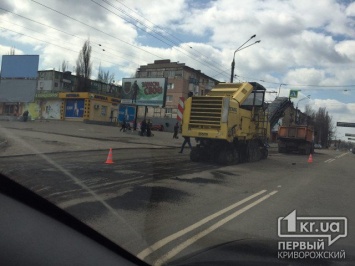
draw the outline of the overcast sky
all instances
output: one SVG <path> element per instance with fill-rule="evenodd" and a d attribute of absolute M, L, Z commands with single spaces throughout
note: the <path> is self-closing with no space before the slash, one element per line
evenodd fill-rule
<path fill-rule="evenodd" d="M 59 0 L 1 0 L 0 5 L 0 55 L 8 54 L 12 46 L 17 54 L 40 54 L 40 70 L 54 68 L 59 71 L 63 60 L 68 62 L 69 70 L 73 70 L 79 52 L 85 40 L 90 39 L 92 47 L 93 78 L 97 77 L 97 70 L 99 65 L 113 73 L 117 82 L 126 77 L 132 77 L 138 67 L 159 59 L 168 59 L 185 64 L 221 81 L 229 81 L 234 51 L 256 34 L 245 46 L 260 40 L 261 42 L 235 53 L 235 81 L 258 81 L 270 91 L 280 91 L 280 96 L 288 96 L 290 88 L 301 90 L 298 98 L 294 100 L 302 110 L 306 104 L 311 104 L 315 109 L 326 107 L 335 122 L 355 122 L 355 2 L 351 0 L 321 0 L 317 1 L 303 0 L 222 0 L 214 1 L 162 0 Z M 338 138 L 344 138 L 344 133 L 355 133 L 355 128 L 337 128 Z M 267 99 L 272 100 L 278 95 L 270 92 Z M 311 99 L 304 99 L 309 94 Z"/>

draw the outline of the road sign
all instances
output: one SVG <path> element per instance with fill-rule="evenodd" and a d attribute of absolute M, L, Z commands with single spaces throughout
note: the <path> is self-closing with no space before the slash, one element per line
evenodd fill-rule
<path fill-rule="evenodd" d="M 355 134 L 352 134 L 346 133 L 345 136 L 350 137 L 355 137 Z"/>
<path fill-rule="evenodd" d="M 297 98 L 298 96 L 298 90 L 290 90 L 289 97 L 290 98 Z"/>
<path fill-rule="evenodd" d="M 340 122 L 337 122 L 337 126 L 342 127 L 355 127 L 355 123 Z"/>
<path fill-rule="evenodd" d="M 355 140 L 355 138 L 348 138 L 348 140 Z"/>

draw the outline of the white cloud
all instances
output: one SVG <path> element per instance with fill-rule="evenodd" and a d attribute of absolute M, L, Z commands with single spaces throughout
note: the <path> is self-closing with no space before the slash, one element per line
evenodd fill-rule
<path fill-rule="evenodd" d="M 347 104 L 341 102 L 337 100 L 331 99 L 319 100 L 321 99 L 316 99 L 314 102 L 314 106 L 318 108 L 321 107 L 326 107 L 328 111 L 343 112 L 347 112 Z"/>
<path fill-rule="evenodd" d="M 94 76 L 99 65 L 114 72 L 116 81 L 133 75 L 138 67 L 162 58 L 183 63 L 222 81 L 229 81 L 232 57 L 235 50 L 254 34 L 258 35 L 249 44 L 260 38 L 261 42 L 237 53 L 235 57 L 235 72 L 240 80 L 265 81 L 277 83 L 327 85 L 350 85 L 355 84 L 354 66 L 355 62 L 355 42 L 354 25 L 355 4 L 333 0 L 312 1 L 306 0 L 292 0 L 288 1 L 274 0 L 224 0 L 214 1 L 162 0 L 110 1 L 116 8 L 110 7 L 101 1 L 96 1 L 116 14 L 109 12 L 93 2 L 85 0 L 70 1 L 42 0 L 37 1 L 83 22 L 80 23 L 37 4 L 31 1 L 3 0 L 0 6 L 21 15 L 49 26 L 48 27 L 6 12 L 0 13 L 1 27 L 24 33 L 29 36 L 21 36 L 7 30 L 2 30 L 0 52 L 5 55 L 10 50 L 5 47 L 15 46 L 20 52 L 40 54 L 40 69 L 58 68 L 63 60 L 67 61 L 71 71 L 82 45 L 86 39 L 91 38 Z M 293 86 L 283 86 L 280 95 L 288 96 L 288 89 Z M 268 88 L 278 90 L 279 84 L 263 83 Z M 146 30 L 138 29 L 133 25 L 138 25 Z M 151 36 L 164 39 L 164 43 Z M 159 31 L 160 35 L 156 34 L 152 29 Z M 348 94 L 349 100 L 355 96 Z M 144 25 L 136 20 L 144 21 Z M 133 23 L 128 23 L 122 17 Z"/>
<path fill-rule="evenodd" d="M 355 2 L 351 2 L 353 3 L 350 3 L 348 7 L 346 8 L 346 12 L 345 12 L 347 16 L 355 16 Z"/>
<path fill-rule="evenodd" d="M 292 70 L 287 73 L 284 79 L 285 83 L 296 84 L 313 84 L 317 85 L 318 84 L 324 79 L 325 75 L 324 71 L 322 70 L 317 69 L 313 68 L 297 68 L 299 69 Z"/>
<path fill-rule="evenodd" d="M 355 40 L 348 40 L 340 42 L 339 43 L 335 45 L 335 50 L 339 53 L 345 56 L 350 60 L 355 63 Z"/>

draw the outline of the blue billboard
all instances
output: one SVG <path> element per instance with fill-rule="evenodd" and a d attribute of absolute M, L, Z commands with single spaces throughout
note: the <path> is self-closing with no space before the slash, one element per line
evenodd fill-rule
<path fill-rule="evenodd" d="M 84 100 L 82 99 L 67 99 L 66 102 L 65 117 L 68 118 L 82 118 L 84 113 Z"/>
<path fill-rule="evenodd" d="M 36 79 L 37 77 L 39 61 L 39 55 L 2 55 L 1 78 L 4 79 Z"/>
<path fill-rule="evenodd" d="M 124 105 L 120 105 L 119 110 L 118 118 L 118 122 L 120 122 L 120 123 L 124 120 L 127 122 L 133 122 L 135 119 L 136 111 L 136 107 L 134 106 Z"/>
<path fill-rule="evenodd" d="M 3 55 L 1 64 L 0 97 L 0 102 L 18 103 L 20 102 L 24 103 L 33 102 L 35 95 L 37 83 L 37 76 L 39 60 L 39 55 Z"/>

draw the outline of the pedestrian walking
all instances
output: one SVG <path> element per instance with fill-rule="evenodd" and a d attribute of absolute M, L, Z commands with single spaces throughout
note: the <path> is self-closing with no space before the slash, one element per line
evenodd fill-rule
<path fill-rule="evenodd" d="M 178 139 L 179 125 L 179 124 L 177 121 L 174 127 L 174 133 L 173 137 L 174 139 Z"/>
<path fill-rule="evenodd" d="M 184 141 L 181 147 L 181 151 L 180 149 L 179 153 L 183 153 L 184 148 L 186 144 L 188 144 L 191 150 L 192 148 L 192 146 L 190 141 L 190 137 L 185 137 L 184 135 Z"/>
<path fill-rule="evenodd" d="M 25 112 L 24 110 L 23 117 L 23 121 L 26 122 L 27 122 L 29 114 L 28 110 L 26 110 Z"/>
<path fill-rule="evenodd" d="M 140 135 L 143 136 L 145 135 L 147 128 L 147 124 L 145 118 L 141 123 L 141 128 L 140 126 L 141 132 L 140 130 Z"/>
<path fill-rule="evenodd" d="M 126 129 L 126 130 L 131 131 L 132 131 L 132 129 L 130 123 L 131 122 L 126 122 L 126 127 L 125 125 Z"/>
<path fill-rule="evenodd" d="M 109 119 L 110 117 L 110 121 L 112 124 L 113 120 L 113 115 L 114 111 L 112 110 L 111 110 L 110 115 Z"/>
<path fill-rule="evenodd" d="M 150 137 L 152 135 L 151 132 L 151 124 L 150 120 L 148 120 L 146 128 L 146 133 L 147 137 Z"/>
<path fill-rule="evenodd" d="M 121 125 L 121 127 L 120 131 L 121 131 L 125 132 L 126 130 L 126 122 L 124 118 Z"/>

